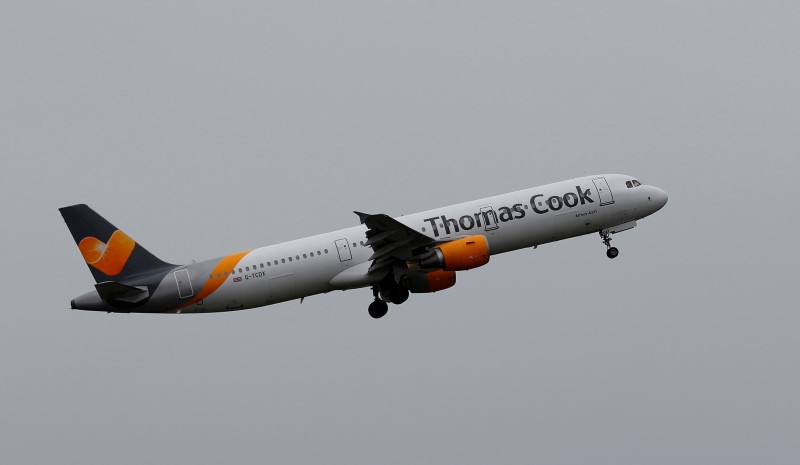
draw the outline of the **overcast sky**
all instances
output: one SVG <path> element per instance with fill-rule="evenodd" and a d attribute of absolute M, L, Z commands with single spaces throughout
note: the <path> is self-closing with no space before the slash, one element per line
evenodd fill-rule
<path fill-rule="evenodd" d="M 274 463 L 788 464 L 800 457 L 800 316 L 797 303 L 797 178 L 800 167 L 800 3 L 772 1 L 309 2 L 109 1 L 8 1 L 0 18 L 0 172 L 3 306 L 0 321 L 0 461 L 11 464 Z M 209 315 L 119 315 L 68 310 L 70 299 L 91 289 L 94 282 L 56 208 L 86 202 L 165 261 L 185 263 L 355 225 L 353 210 L 400 215 L 594 173 L 626 173 L 668 191 L 667 208 L 613 239 L 622 255 L 612 262 L 595 234 L 491 258 L 489 266 L 459 274 L 458 286 L 434 295 L 416 295 L 378 322 L 367 316 L 370 290 L 338 292 L 255 310 Z"/>

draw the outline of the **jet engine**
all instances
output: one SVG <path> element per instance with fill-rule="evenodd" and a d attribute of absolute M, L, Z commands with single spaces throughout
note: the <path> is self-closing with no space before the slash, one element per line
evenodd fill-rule
<path fill-rule="evenodd" d="M 437 270 L 429 272 L 415 272 L 407 274 L 404 278 L 404 283 L 409 292 L 414 293 L 428 293 L 435 292 L 449 288 L 455 285 L 456 281 L 456 273 L 452 271 Z"/>
<path fill-rule="evenodd" d="M 488 242 L 485 236 L 481 235 L 475 235 L 442 244 L 435 247 L 430 255 L 421 259 L 419 263 L 420 268 L 425 269 L 441 269 L 447 271 L 460 271 L 472 269 L 486 264 L 489 260 L 489 255 Z"/>

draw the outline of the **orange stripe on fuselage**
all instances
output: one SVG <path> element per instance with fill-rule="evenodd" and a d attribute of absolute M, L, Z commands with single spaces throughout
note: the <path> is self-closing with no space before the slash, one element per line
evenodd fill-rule
<path fill-rule="evenodd" d="M 179 306 L 179 308 L 184 308 L 206 298 L 215 291 L 227 280 L 228 276 L 224 276 L 225 272 L 229 272 L 234 269 L 241 259 L 251 251 L 248 250 L 223 257 L 215 267 L 212 272 L 213 278 L 207 280 L 206 284 L 201 289 L 199 293 L 187 302 Z M 224 275 L 220 277 L 217 277 L 218 272 Z"/>

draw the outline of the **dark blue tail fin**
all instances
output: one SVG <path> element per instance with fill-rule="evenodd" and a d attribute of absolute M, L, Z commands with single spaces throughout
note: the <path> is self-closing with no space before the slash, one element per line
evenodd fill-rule
<path fill-rule="evenodd" d="M 139 277 L 171 268 L 176 267 L 159 259 L 149 252 L 121 230 L 114 226 L 86 205 L 80 204 L 59 209 L 82 255 L 97 283 L 112 281 L 123 282 Z"/>

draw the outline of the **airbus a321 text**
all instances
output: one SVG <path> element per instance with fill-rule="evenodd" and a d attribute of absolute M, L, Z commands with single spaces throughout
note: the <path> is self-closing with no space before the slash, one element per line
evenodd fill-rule
<path fill-rule="evenodd" d="M 170 313 L 200 313 L 230 311 L 264 306 L 332 291 L 371 287 L 374 297 L 368 312 L 374 318 L 380 318 L 388 312 L 388 303 L 401 304 L 413 293 L 437 292 L 455 286 L 457 272 L 486 265 L 494 255 L 592 233 L 599 233 L 609 258 L 617 257 L 619 250 L 611 245 L 611 235 L 635 227 L 637 221 L 660 210 L 667 202 L 667 194 L 657 187 L 646 185 L 627 175 L 608 174 L 578 178 L 395 218 L 382 214 L 356 213 L 361 224 L 350 228 L 237 253 L 214 259 L 186 265 L 169 264 L 159 259 L 84 204 L 60 208 L 61 213 L 96 281 L 95 289 L 72 300 L 72 309 L 113 312 Z"/>

